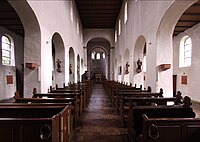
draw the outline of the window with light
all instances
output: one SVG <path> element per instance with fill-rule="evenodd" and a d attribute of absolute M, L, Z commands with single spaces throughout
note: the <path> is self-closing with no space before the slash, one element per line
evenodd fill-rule
<path fill-rule="evenodd" d="M 1 39 L 2 43 L 2 64 L 5 65 L 11 65 L 11 54 L 12 48 L 11 50 L 12 47 L 10 38 L 4 35 L 3 37 L 2 35 L 2 41 Z"/>
<path fill-rule="evenodd" d="M 180 52 L 179 63 L 179 67 L 186 67 L 191 66 L 192 50 L 192 39 L 188 36 L 184 36 L 186 37 L 183 37 L 180 43 Z"/>

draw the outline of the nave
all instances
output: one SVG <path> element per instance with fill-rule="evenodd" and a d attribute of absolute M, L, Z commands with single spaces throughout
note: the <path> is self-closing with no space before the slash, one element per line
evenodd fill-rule
<path fill-rule="evenodd" d="M 87 106 L 86 110 L 81 118 L 80 124 L 79 125 L 75 130 L 72 140 L 72 142 L 124 142 L 128 142 L 130 141 L 128 137 L 127 130 L 127 128 L 123 128 L 121 124 L 119 116 L 112 106 L 111 102 L 108 95 L 107 95 L 105 90 L 102 84 L 98 83 L 95 83 L 92 92 L 91 97 L 89 100 L 88 106 Z"/>

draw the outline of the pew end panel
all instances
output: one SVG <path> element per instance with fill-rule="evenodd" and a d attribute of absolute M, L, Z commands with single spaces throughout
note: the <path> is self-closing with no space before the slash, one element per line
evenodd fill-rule
<path fill-rule="evenodd" d="M 146 115 L 144 114 L 142 115 L 143 121 L 143 133 L 139 139 L 138 140 L 138 141 L 145 142 L 150 142 L 154 141 L 163 142 L 197 142 L 199 141 L 200 131 L 200 119 L 198 118 L 150 118 Z"/>
<path fill-rule="evenodd" d="M 52 134 L 55 134 L 54 131 L 51 126 L 52 126 L 52 120 L 49 118 L 0 118 L 0 133 L 1 141 L 4 142 L 18 142 L 16 141 L 23 142 L 45 142 L 43 141 L 50 142 L 58 142 L 58 139 L 53 139 Z"/>
<path fill-rule="evenodd" d="M 193 111 L 192 108 L 188 108 L 180 106 L 142 106 L 136 106 L 134 107 L 129 109 L 128 118 L 128 134 L 131 140 L 134 141 L 142 134 L 143 130 L 143 123 L 142 114 L 145 114 L 150 117 L 155 118 L 194 118 L 195 116 Z"/>
<path fill-rule="evenodd" d="M 5 142 L 61 142 L 69 142 L 71 137 L 72 128 L 71 113 L 71 109 L 70 105 L 64 105 L 56 104 L 58 105 L 52 104 L 49 107 L 49 104 L 26 104 L 28 105 L 20 104 L 11 104 L 7 106 L 4 104 L 5 105 L 0 105 L 0 136 L 2 141 Z M 61 126 L 62 123 L 62 128 Z"/>

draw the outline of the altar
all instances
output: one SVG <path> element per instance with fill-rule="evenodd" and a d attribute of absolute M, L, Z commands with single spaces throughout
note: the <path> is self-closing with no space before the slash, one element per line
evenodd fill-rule
<path fill-rule="evenodd" d="M 95 80 L 101 82 L 102 78 L 102 77 L 100 73 L 96 73 L 95 76 Z"/>

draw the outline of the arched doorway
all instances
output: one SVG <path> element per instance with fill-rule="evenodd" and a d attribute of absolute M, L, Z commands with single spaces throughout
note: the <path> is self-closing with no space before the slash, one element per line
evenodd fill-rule
<path fill-rule="evenodd" d="M 80 69 L 81 71 L 80 67 L 81 69 L 80 60 L 80 56 L 78 54 L 77 59 L 77 82 L 80 82 Z"/>
<path fill-rule="evenodd" d="M 129 58 L 130 54 L 128 49 L 126 49 L 124 53 L 124 60 L 123 61 L 124 65 L 123 80 L 125 83 L 129 84 L 130 83 L 129 79 L 130 73 L 130 63 Z"/>
<path fill-rule="evenodd" d="M 122 75 L 123 69 L 122 65 L 123 67 L 122 63 L 122 59 L 121 55 L 119 55 L 118 60 L 118 70 L 117 68 L 118 74 L 117 72 L 118 75 L 117 80 L 121 82 L 122 80 Z"/>
<path fill-rule="evenodd" d="M 23 48 L 23 60 L 19 62 L 18 61 L 19 65 L 16 65 L 19 70 L 22 69 L 23 71 L 24 77 L 23 82 L 18 82 L 21 83 L 25 82 L 24 83 L 23 91 L 25 96 L 23 97 L 31 97 L 32 95 L 32 89 L 36 87 L 38 91 L 41 91 L 41 81 L 43 76 L 37 73 L 41 73 L 43 69 L 41 66 L 41 32 L 37 17 L 36 16 L 33 10 L 27 1 L 7 1 L 14 9 L 17 14 L 19 17 L 23 25 L 24 29 L 24 36 L 22 36 L 22 37 L 24 41 L 22 45 L 16 50 L 21 50 L 22 46 Z M 30 65 L 29 63 L 36 65 L 36 68 L 33 70 L 28 67 Z M 24 11 L 26 11 L 26 14 L 24 14 Z M 21 62 L 23 62 L 22 66 Z"/>
<path fill-rule="evenodd" d="M 134 51 L 133 68 L 134 74 L 134 81 L 137 85 L 141 85 L 145 87 L 146 87 L 145 81 L 146 77 L 146 41 L 144 37 L 145 36 L 139 36 L 136 41 Z"/>
<path fill-rule="evenodd" d="M 52 60 L 53 64 L 52 73 L 52 86 L 55 86 L 56 84 L 61 87 L 61 85 L 62 87 L 64 82 L 65 84 L 65 54 L 64 45 L 63 41 L 61 37 L 58 33 L 55 33 L 52 38 Z"/>
<path fill-rule="evenodd" d="M 72 47 L 70 47 L 69 52 L 69 83 L 74 83 L 75 81 L 75 55 L 74 51 Z"/>

